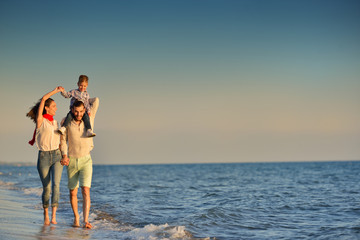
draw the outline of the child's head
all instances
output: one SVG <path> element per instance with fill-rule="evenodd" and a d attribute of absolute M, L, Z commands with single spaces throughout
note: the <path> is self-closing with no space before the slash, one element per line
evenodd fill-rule
<path fill-rule="evenodd" d="M 79 77 L 78 84 L 77 82 L 80 91 L 82 92 L 86 91 L 88 84 L 88 77 L 85 75 L 80 75 Z"/>

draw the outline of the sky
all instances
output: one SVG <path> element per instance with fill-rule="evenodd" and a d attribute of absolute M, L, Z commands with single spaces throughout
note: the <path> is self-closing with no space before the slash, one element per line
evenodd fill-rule
<path fill-rule="evenodd" d="M 93 130 L 97 133 L 92 157 L 95 164 L 143 164 L 320 161 L 360 160 L 360 2 L 356 0 L 235 0 L 139 0 L 101 1 L 97 0 L 55 1 L 1 0 L 0 5 L 0 101 L 2 112 L 0 131 L 0 162 L 16 162 L 37 163 L 37 148 L 28 144 L 35 124 L 25 116 L 30 107 L 46 93 L 61 85 L 68 91 L 75 88 L 79 74 L 89 75 L 88 91 L 91 97 L 99 97 L 100 103 Z M 52 96 L 59 107 L 55 117 L 59 122 L 69 110 L 69 100 L 59 94 Z"/>

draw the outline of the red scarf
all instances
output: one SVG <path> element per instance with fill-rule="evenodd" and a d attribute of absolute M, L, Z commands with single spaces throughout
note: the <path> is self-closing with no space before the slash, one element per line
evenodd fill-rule
<path fill-rule="evenodd" d="M 52 115 L 46 114 L 44 114 L 43 117 L 51 122 L 53 122 L 53 120 L 54 120 Z M 34 131 L 32 140 L 29 141 L 30 146 L 31 145 L 34 145 L 35 141 L 36 131 L 36 126 Z"/>

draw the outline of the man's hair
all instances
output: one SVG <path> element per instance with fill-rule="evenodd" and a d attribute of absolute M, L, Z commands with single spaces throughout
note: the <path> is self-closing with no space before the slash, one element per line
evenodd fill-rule
<path fill-rule="evenodd" d="M 80 75 L 79 77 L 78 84 L 85 82 L 88 83 L 88 78 L 89 80 L 88 76 L 84 75 Z"/>
<path fill-rule="evenodd" d="M 73 104 L 72 108 L 73 106 L 73 108 L 82 106 L 85 107 L 84 103 L 82 101 L 78 100 L 76 100 Z"/>

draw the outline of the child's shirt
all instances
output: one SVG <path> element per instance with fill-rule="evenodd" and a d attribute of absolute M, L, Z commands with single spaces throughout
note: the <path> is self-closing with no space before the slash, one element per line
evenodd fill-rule
<path fill-rule="evenodd" d="M 65 92 L 61 92 L 61 95 L 65 97 L 66 98 L 70 98 L 71 96 L 70 109 L 71 109 L 73 105 L 73 103 L 77 100 L 79 100 L 83 102 L 85 106 L 87 112 L 91 111 L 90 110 L 90 106 L 89 101 L 90 96 L 88 92 L 86 91 L 82 92 L 78 89 L 73 89 L 68 92 L 64 91 Z"/>

